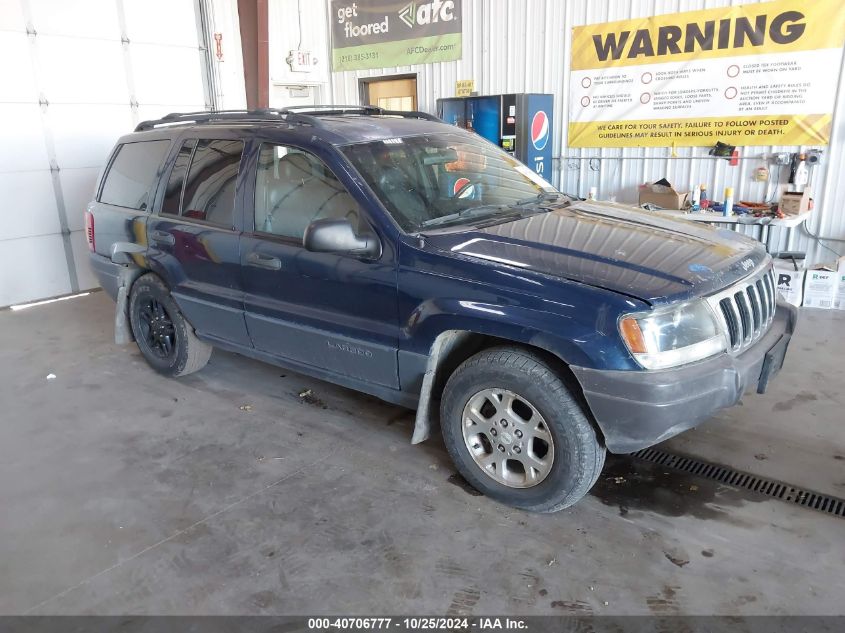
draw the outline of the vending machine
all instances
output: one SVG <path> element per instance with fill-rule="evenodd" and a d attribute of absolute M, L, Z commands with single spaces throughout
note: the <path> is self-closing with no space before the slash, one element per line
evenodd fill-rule
<path fill-rule="evenodd" d="M 475 132 L 512 154 L 519 160 L 547 179 L 551 179 L 553 94 L 520 93 L 510 94 L 437 99 L 437 115 L 446 122 Z"/>

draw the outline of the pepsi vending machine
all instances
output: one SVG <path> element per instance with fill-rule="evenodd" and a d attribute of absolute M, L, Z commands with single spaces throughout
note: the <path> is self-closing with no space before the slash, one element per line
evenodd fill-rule
<path fill-rule="evenodd" d="M 551 179 L 553 94 L 520 93 L 510 94 L 438 99 L 437 104 L 438 116 L 448 123 L 474 131 L 511 154 L 546 179 Z"/>

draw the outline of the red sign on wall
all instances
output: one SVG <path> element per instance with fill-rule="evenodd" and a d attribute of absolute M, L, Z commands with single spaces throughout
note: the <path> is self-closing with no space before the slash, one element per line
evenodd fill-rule
<path fill-rule="evenodd" d="M 215 41 L 215 54 L 218 60 L 222 62 L 223 61 L 222 42 L 222 33 L 214 33 L 213 37 Z"/>

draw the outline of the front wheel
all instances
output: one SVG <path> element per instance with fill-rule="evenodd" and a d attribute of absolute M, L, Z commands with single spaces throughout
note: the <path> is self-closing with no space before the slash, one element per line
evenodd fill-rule
<path fill-rule="evenodd" d="M 149 273 L 140 277 L 132 286 L 129 309 L 130 321 L 134 337 L 143 356 L 151 367 L 162 374 L 173 376 L 182 376 L 197 371 L 206 365 L 212 352 L 212 346 L 198 339 L 192 327 L 183 316 L 165 283 L 155 274 Z"/>
<path fill-rule="evenodd" d="M 461 364 L 447 382 L 441 404 L 441 426 L 446 447 L 461 474 L 478 490 L 498 501 L 522 509 L 540 512 L 553 512 L 568 507 L 582 498 L 597 480 L 605 461 L 605 450 L 593 426 L 577 400 L 560 376 L 536 354 L 519 348 L 501 347 L 482 351 Z"/>

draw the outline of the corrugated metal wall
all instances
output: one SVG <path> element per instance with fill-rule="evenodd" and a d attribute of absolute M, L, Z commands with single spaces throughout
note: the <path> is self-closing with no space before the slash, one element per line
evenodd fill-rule
<path fill-rule="evenodd" d="M 569 88 L 569 54 L 571 29 L 576 26 L 637 17 L 751 3 L 722 0 L 518 0 L 463 0 L 463 59 L 453 62 L 329 74 L 329 82 L 320 88 L 319 102 L 328 103 L 359 103 L 359 78 L 408 73 L 417 73 L 419 108 L 434 113 L 437 98 L 453 96 L 456 79 L 474 79 L 479 94 L 510 92 L 547 92 L 555 95 L 553 180 L 561 189 L 585 196 L 591 186 L 597 187 L 599 198 L 635 204 L 638 184 L 664 177 L 681 189 L 705 182 L 710 192 L 721 193 L 726 186 L 734 186 L 736 199 L 761 200 L 776 197 L 774 185 L 752 181 L 753 170 L 761 164 L 761 154 L 796 150 L 792 147 L 755 146 L 738 148 L 742 157 L 738 166 L 731 168 L 725 160 L 707 157 L 707 148 L 678 148 L 674 157 L 670 148 L 567 149 L 566 128 Z M 813 233 L 845 240 L 845 183 L 840 175 L 845 167 L 845 92 L 842 88 L 842 69 L 832 72 L 831 80 L 839 81 L 832 141 L 812 175 L 816 211 L 808 224 Z M 771 250 L 807 250 L 809 262 L 828 261 L 836 256 L 799 229 L 792 231 L 773 229 Z M 302 11 L 331 15 L 330 0 L 297 3 Z M 302 47 L 317 50 L 327 35 L 309 39 L 306 28 Z M 845 243 L 827 242 L 828 247 L 845 253 Z M 270 39 L 287 39 L 271 25 Z M 284 43 L 279 48 L 296 47 L 296 42 Z M 271 0 L 271 4 L 288 2 L 293 0 Z M 781 178 L 789 176 L 785 167 Z M 760 231 L 749 227 L 746 232 Z"/>

